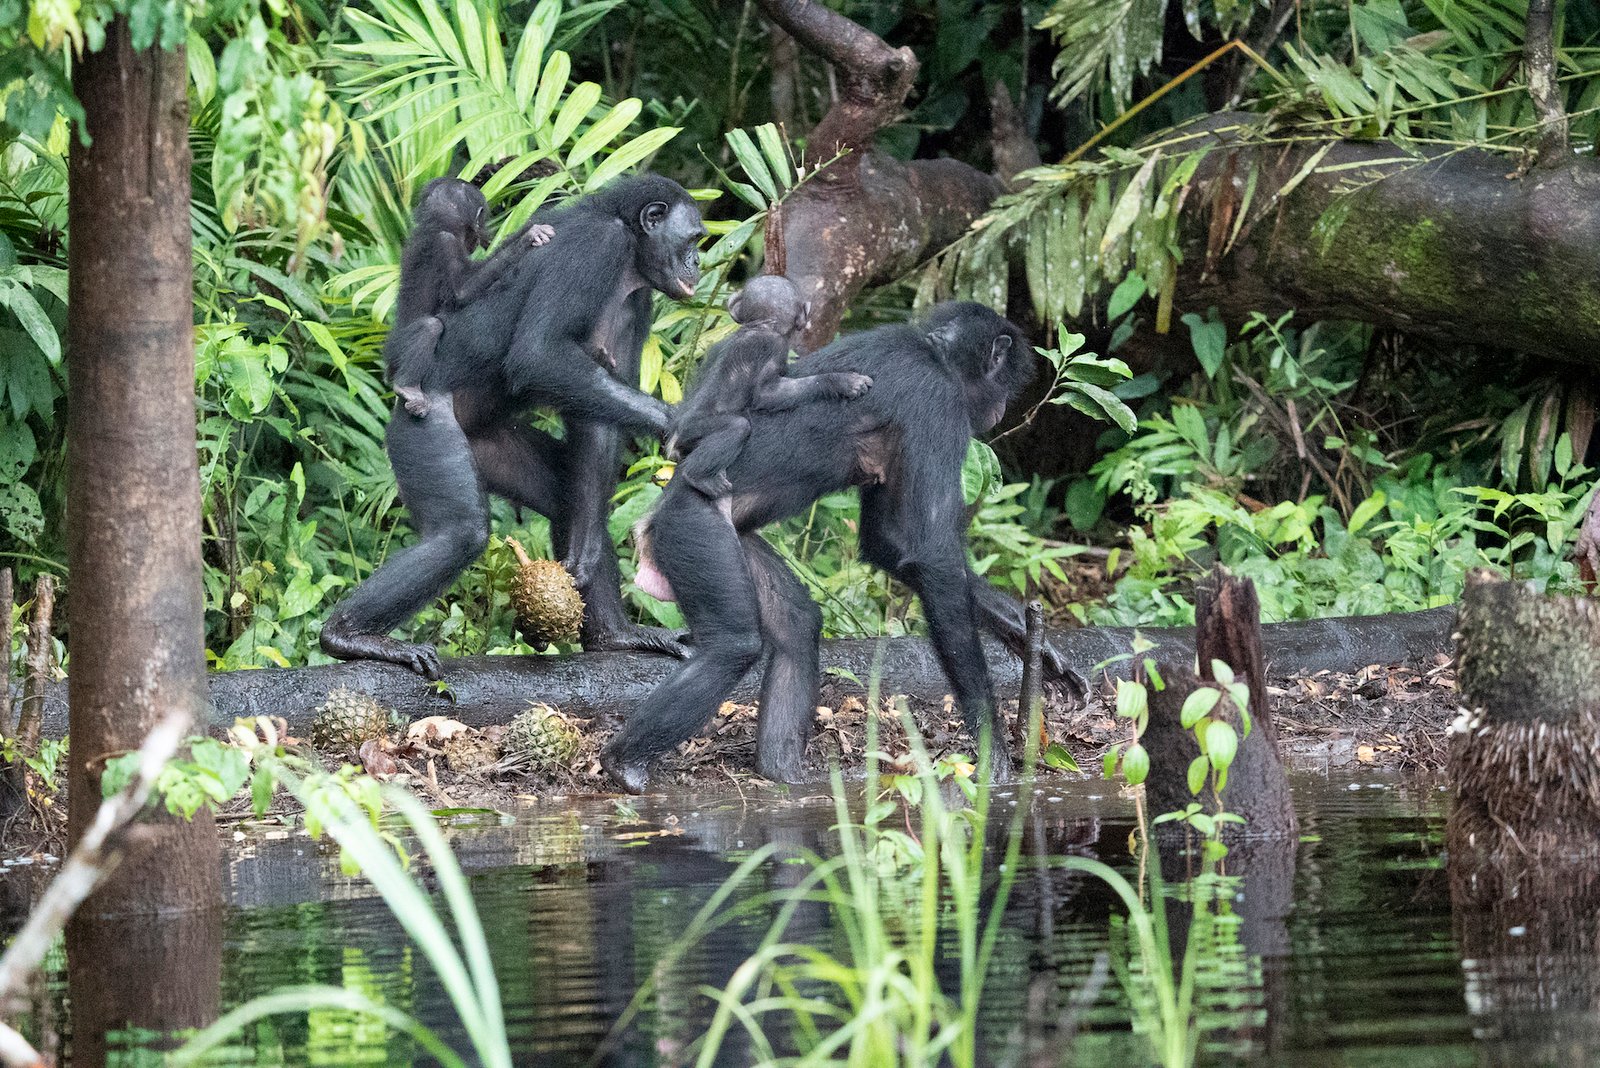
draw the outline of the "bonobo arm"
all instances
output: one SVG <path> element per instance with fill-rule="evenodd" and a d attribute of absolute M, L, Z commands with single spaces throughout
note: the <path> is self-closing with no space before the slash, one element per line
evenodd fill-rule
<path fill-rule="evenodd" d="M 853 372 L 828 372 L 796 377 L 778 376 L 759 387 L 751 407 L 755 410 L 774 411 L 788 409 L 813 400 L 841 398 L 847 399 L 861 396 L 870 388 L 872 380 L 870 376 Z"/>
<path fill-rule="evenodd" d="M 459 307 L 477 299 L 499 280 L 510 266 L 517 262 L 518 257 L 503 250 L 481 261 L 473 261 L 467 258 L 463 267 L 457 272 L 452 288 L 455 304 Z M 464 249 L 460 251 L 464 259 L 466 254 Z"/>

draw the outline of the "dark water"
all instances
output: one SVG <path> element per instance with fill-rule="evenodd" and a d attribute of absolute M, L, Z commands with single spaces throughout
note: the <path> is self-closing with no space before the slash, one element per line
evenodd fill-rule
<path fill-rule="evenodd" d="M 1531 896 L 1453 906 L 1442 846 L 1445 795 L 1434 785 L 1373 776 L 1294 783 L 1304 837 L 1296 849 L 1236 850 L 1229 863 L 1240 877 L 1235 950 L 1215 960 L 1202 984 L 1203 1064 L 1396 1066 L 1600 1064 L 1600 967 L 1591 897 Z M 490 939 L 518 1064 L 558 1066 L 588 1063 L 615 1019 L 701 905 L 749 851 L 768 841 L 827 852 L 832 849 L 830 798 L 716 797 L 642 800 L 635 822 L 604 800 L 530 805 L 509 822 L 476 819 L 450 828 Z M 460 1050 L 471 1049 L 437 980 L 366 883 L 341 877 L 332 853 L 303 837 L 246 835 L 226 863 L 230 904 L 213 929 L 190 928 L 177 948 L 131 949 L 119 973 L 147 975 L 181 1003 L 186 982 L 201 1016 L 285 984 L 323 982 L 358 989 L 424 1019 Z M 1132 1066 L 1145 1062 L 1121 989 L 1113 978 L 1079 1017 L 1077 1042 L 1066 1052 L 1048 1026 L 1090 976 L 1106 943 L 1113 900 L 1100 883 L 1077 873 L 1030 867 L 1017 882 L 985 993 L 982 1048 L 989 1064 L 1011 1064 L 1031 1042 L 1039 1063 Z M 765 932 L 765 913 L 719 929 L 667 975 L 604 1064 L 662 1064 L 657 1050 L 697 1035 L 711 1012 L 698 987 L 723 985 Z M 257 1025 L 215 1064 L 266 1065 L 399 1065 L 432 1063 L 381 1026 L 330 1008 Z M 1047 781 L 1026 827 L 1029 854 L 1095 856 L 1130 874 L 1131 804 L 1096 781 Z M 71 1037 L 64 955 L 57 953 L 23 1027 L 67 1055 L 87 1047 Z M 159 1064 L 144 1034 L 119 1030 L 106 1037 L 108 1064 Z M 800 913 L 791 935 L 836 951 L 842 944 L 825 910 Z M 801 868 L 775 862 L 739 896 L 793 885 Z M 748 1064 L 749 1050 L 731 1042 L 722 1063 Z"/>

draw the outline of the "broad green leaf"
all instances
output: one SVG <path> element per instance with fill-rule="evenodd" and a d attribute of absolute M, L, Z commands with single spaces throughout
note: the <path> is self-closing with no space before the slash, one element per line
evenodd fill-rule
<path fill-rule="evenodd" d="M 1104 234 L 1099 245 L 1100 255 L 1106 255 L 1129 230 L 1138 216 L 1143 203 L 1143 196 L 1152 176 L 1155 164 L 1161 153 L 1157 152 L 1151 154 L 1123 192 L 1112 211 Z"/>
<path fill-rule="evenodd" d="M 537 13 L 530 18 L 516 52 L 512 67 L 512 89 L 519 109 L 525 112 L 529 110 L 539 83 L 540 66 L 543 60 L 543 53 L 546 42 L 537 24 Z"/>
<path fill-rule="evenodd" d="M 770 203 L 780 198 L 779 190 L 760 152 L 748 134 L 743 129 L 733 129 L 724 136 L 742 169 Z"/>
<path fill-rule="evenodd" d="M 1387 498 L 1383 490 L 1376 490 L 1372 496 L 1363 501 L 1353 510 L 1346 528 L 1349 534 L 1356 534 L 1376 515 L 1387 505 Z"/>
<path fill-rule="evenodd" d="M 629 98 L 620 102 L 581 136 L 567 156 L 566 165 L 569 170 L 576 168 L 585 162 L 630 125 L 640 112 L 641 104 L 637 98 Z"/>
<path fill-rule="evenodd" d="M 1146 280 L 1138 273 L 1130 271 L 1113 291 L 1108 303 L 1107 316 L 1109 320 L 1117 319 L 1130 310 L 1147 291 Z"/>
<path fill-rule="evenodd" d="M 1206 777 L 1211 769 L 1209 758 L 1204 754 L 1193 759 L 1187 768 L 1186 779 L 1189 790 L 1193 794 L 1199 795 L 1204 788 Z"/>
<path fill-rule="evenodd" d="M 551 142 L 553 146 L 559 146 L 566 143 L 576 130 L 578 126 L 599 101 L 601 94 L 601 87 L 595 82 L 583 82 L 573 88 L 553 123 L 551 133 Z"/>
<path fill-rule="evenodd" d="M 1233 726 L 1220 720 L 1211 720 L 1205 730 L 1206 752 L 1212 765 L 1220 771 L 1225 771 L 1232 763 L 1238 751 L 1238 738 Z"/>
<path fill-rule="evenodd" d="M 1129 785 L 1138 785 L 1144 782 L 1149 772 L 1150 762 L 1147 750 L 1140 744 L 1136 742 L 1129 746 L 1122 759 L 1122 766 L 1123 776 Z"/>
<path fill-rule="evenodd" d="M 546 132 L 546 127 L 561 95 L 566 89 L 570 73 L 570 57 L 563 51 L 555 51 L 549 57 L 535 95 L 531 120 L 533 125 L 542 137 Z M 559 145 L 560 141 L 551 141 L 552 145 Z"/>
<path fill-rule="evenodd" d="M 1191 692 L 1185 700 L 1180 713 L 1180 723 L 1184 729 L 1189 729 L 1212 712 L 1222 695 L 1220 690 L 1210 687 L 1202 687 Z"/>
<path fill-rule="evenodd" d="M 755 132 L 766 159 L 768 165 L 780 188 L 787 191 L 794 183 L 794 178 L 785 146 L 776 126 L 771 122 L 755 127 Z"/>
<path fill-rule="evenodd" d="M 660 127 L 627 141 L 598 165 L 585 184 L 585 191 L 592 191 L 626 172 L 657 151 L 681 132 L 678 127 Z"/>

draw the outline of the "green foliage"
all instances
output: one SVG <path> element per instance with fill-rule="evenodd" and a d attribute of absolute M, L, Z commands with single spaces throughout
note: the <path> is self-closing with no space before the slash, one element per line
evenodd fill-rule
<path fill-rule="evenodd" d="M 729 897 L 774 856 L 775 845 L 764 846 L 751 855 L 699 911 L 614 1028 L 621 1033 L 669 970 L 719 927 L 739 920 L 751 906 L 773 900 L 779 911 L 756 949 L 721 991 L 709 991 L 718 1009 L 694 1052 L 700 1066 L 717 1063 L 730 1030 L 740 1026 L 763 1063 L 775 1062 L 774 1034 L 798 1048 L 802 1060 L 879 1066 L 947 1064 L 962 1068 L 986 1062 L 978 1044 L 978 1011 L 1005 908 L 1021 862 L 1021 831 L 1031 792 L 1024 786 L 994 871 L 984 835 L 992 813 L 989 788 L 973 778 L 974 766 L 957 757 L 933 763 L 904 706 L 899 710 L 913 749 L 913 773 L 880 777 L 883 757 L 877 750 L 876 717 L 868 718 L 867 782 L 883 784 L 882 792 L 868 791 L 860 819 L 855 818 L 837 768 L 832 777 L 840 850 L 833 858 L 802 853 L 803 873 L 794 887 L 728 908 Z M 843 944 L 831 951 L 790 940 L 790 925 L 807 902 L 824 902 L 840 917 Z M 956 991 L 948 994 L 940 975 L 948 944 L 959 945 Z M 1024 760 L 1030 772 L 1037 754 L 1030 749 Z M 867 701 L 877 707 L 876 681 Z M 986 740 L 978 764 L 987 760 Z"/>
<path fill-rule="evenodd" d="M 347 872 L 366 877 L 432 967 L 458 1015 L 472 1047 L 472 1063 L 497 1068 L 509 1068 L 512 1062 L 504 1016 L 487 940 L 464 875 L 433 815 L 403 789 L 387 788 L 347 767 L 331 775 L 285 750 L 268 720 L 240 721 L 229 733 L 233 745 L 223 747 L 254 768 L 256 812 L 263 812 L 275 785 L 284 786 L 303 807 L 307 830 L 316 838 L 325 833 L 339 844 Z M 238 1006 L 192 1037 L 170 1060 L 177 1065 L 205 1064 L 204 1056 L 248 1025 L 267 1016 L 331 1007 L 371 1016 L 410 1036 L 440 1064 L 463 1067 L 469 1062 L 421 1022 L 360 992 L 339 987 L 309 985 L 284 988 Z M 386 807 L 395 812 L 422 849 L 445 904 L 449 926 L 430 898 L 430 893 L 408 870 L 408 859 L 394 834 L 377 827 L 378 814 Z"/>

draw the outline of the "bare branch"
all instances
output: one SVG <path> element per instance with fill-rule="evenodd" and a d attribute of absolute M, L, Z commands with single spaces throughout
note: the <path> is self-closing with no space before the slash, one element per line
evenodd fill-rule
<path fill-rule="evenodd" d="M 839 78 L 839 94 L 836 102 L 811 133 L 805 154 L 809 166 L 848 153 L 828 169 L 852 175 L 858 166 L 860 152 L 869 147 L 875 134 L 898 114 L 919 70 L 919 63 L 910 48 L 895 49 L 859 24 L 814 0 L 759 0 L 760 7 L 770 20 L 794 38 L 803 48 L 833 65 Z"/>

